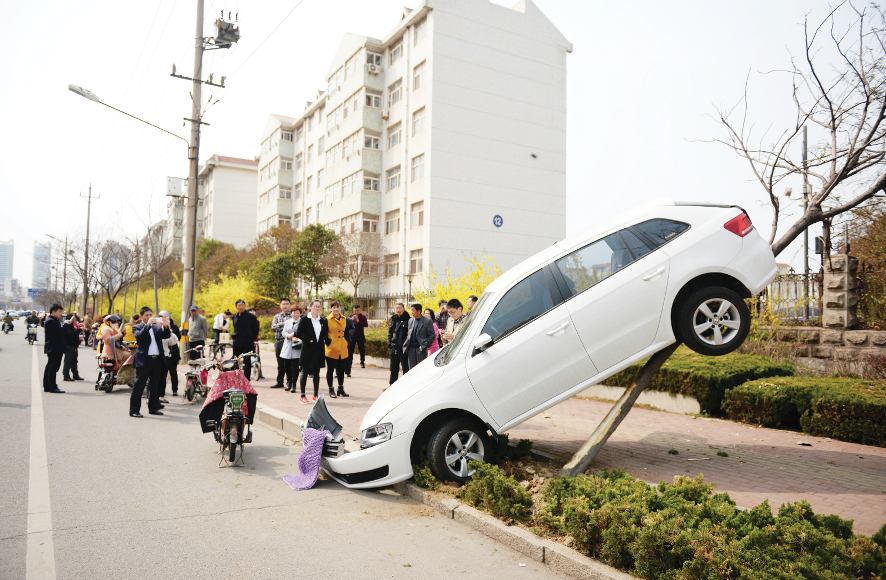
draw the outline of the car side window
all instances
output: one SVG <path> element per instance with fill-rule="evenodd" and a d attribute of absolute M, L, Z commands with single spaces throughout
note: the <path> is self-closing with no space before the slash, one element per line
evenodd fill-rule
<path fill-rule="evenodd" d="M 607 236 L 555 261 L 557 268 L 562 275 L 571 296 L 581 293 L 617 272 L 652 251 L 647 244 L 629 230 L 623 230 Z"/>
<path fill-rule="evenodd" d="M 659 218 L 643 222 L 634 226 L 638 230 L 657 248 L 667 243 L 689 229 L 689 224 L 668 219 Z"/>
<path fill-rule="evenodd" d="M 490 335 L 494 341 L 516 330 L 562 302 L 553 280 L 546 268 L 532 274 L 515 285 L 500 299 L 484 325 L 482 332 Z"/>

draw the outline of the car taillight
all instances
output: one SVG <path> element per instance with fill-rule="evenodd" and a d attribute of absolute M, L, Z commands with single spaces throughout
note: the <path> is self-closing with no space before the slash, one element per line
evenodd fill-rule
<path fill-rule="evenodd" d="M 740 237 L 744 237 L 752 231 L 754 227 L 748 215 L 744 212 L 743 212 L 724 224 L 724 228 Z"/>

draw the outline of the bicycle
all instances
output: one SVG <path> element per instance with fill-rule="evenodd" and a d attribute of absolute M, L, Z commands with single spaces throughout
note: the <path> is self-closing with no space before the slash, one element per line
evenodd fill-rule
<path fill-rule="evenodd" d="M 264 379 L 261 363 L 260 350 L 260 345 L 257 340 L 254 344 L 254 351 L 251 355 L 252 374 L 255 378 L 255 380 L 260 380 Z"/>

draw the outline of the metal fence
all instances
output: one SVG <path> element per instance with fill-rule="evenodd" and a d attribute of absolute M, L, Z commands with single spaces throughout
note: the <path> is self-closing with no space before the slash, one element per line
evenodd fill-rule
<path fill-rule="evenodd" d="M 770 306 L 773 313 L 783 319 L 790 320 L 803 320 L 821 317 L 821 276 L 817 273 L 810 273 L 808 277 L 802 273 L 789 272 L 777 275 L 767 288 L 763 300 Z M 808 299 L 805 291 L 808 287 Z"/>
<path fill-rule="evenodd" d="M 354 305 L 358 304 L 361 305 L 364 315 L 370 320 L 384 320 L 390 317 L 395 308 L 397 303 L 401 302 L 405 304 L 409 302 L 404 294 L 376 294 L 367 296 L 360 296 L 349 303 Z M 322 299 L 325 311 L 328 311 L 329 305 L 335 298 L 330 297 L 326 297 Z"/>

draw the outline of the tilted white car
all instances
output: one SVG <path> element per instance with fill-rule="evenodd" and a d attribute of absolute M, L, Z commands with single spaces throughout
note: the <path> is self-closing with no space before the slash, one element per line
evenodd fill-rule
<path fill-rule="evenodd" d="M 424 455 L 437 478 L 464 482 L 470 477 L 469 459 L 481 460 L 490 455 L 496 436 L 678 340 L 701 354 L 720 355 L 733 351 L 744 341 L 750 326 L 750 313 L 744 299 L 761 292 L 775 275 L 776 267 L 772 251 L 754 229 L 747 214 L 737 206 L 665 202 L 643 208 L 609 226 L 555 244 L 506 271 L 487 288 L 452 343 L 405 374 L 376 400 L 362 420 L 360 449 L 345 449 L 345 443 L 326 443 L 322 469 L 345 486 L 356 488 L 380 487 L 405 480 L 412 476 L 412 464 Z M 322 421 L 323 404 L 311 412 Z"/>

